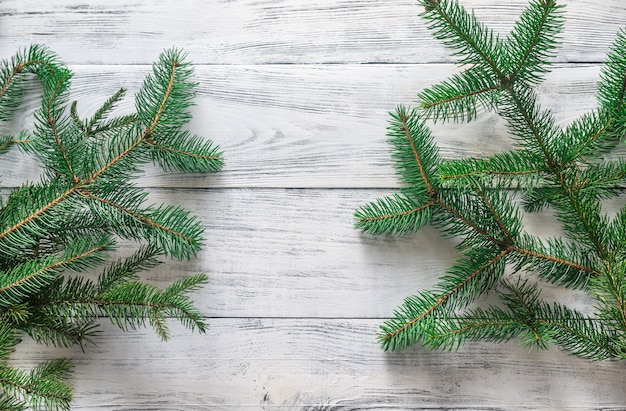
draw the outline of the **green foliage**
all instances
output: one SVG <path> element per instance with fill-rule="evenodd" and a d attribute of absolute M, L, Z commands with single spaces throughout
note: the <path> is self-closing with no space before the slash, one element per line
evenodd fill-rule
<path fill-rule="evenodd" d="M 203 228 L 199 220 L 181 207 L 169 205 L 144 205 L 148 193 L 132 184 L 142 165 L 152 161 L 166 171 L 209 172 L 220 170 L 222 163 L 220 150 L 209 141 L 189 133 L 184 127 L 191 117 L 189 110 L 194 96 L 193 69 L 179 50 L 167 50 L 160 56 L 135 99 L 136 113 L 113 117 L 114 110 L 127 91 L 123 89 L 115 93 L 89 119 L 80 119 L 76 102 L 69 104 L 70 72 L 53 53 L 41 46 L 32 46 L 0 64 L 0 122 L 8 123 L 19 110 L 28 82 L 35 78 L 43 85 L 41 105 L 36 111 L 32 131 L 23 131 L 17 136 L 0 136 L 0 154 L 16 146 L 40 160 L 43 172 L 40 181 L 26 182 L 5 194 L 0 204 L 0 408 L 8 410 L 39 409 L 69 409 L 73 390 L 66 381 L 72 365 L 63 359 L 42 363 L 29 372 L 12 367 L 7 360 L 24 334 L 39 343 L 58 346 L 84 345 L 95 340 L 100 318 L 105 317 L 125 331 L 149 324 L 164 341 L 169 337 L 167 318 L 177 319 L 187 328 L 204 332 L 206 328 L 203 318 L 189 296 L 208 280 L 204 274 L 193 275 L 176 281 L 163 290 L 140 280 L 138 273 L 158 265 L 160 255 L 185 260 L 196 254 L 202 243 Z M 108 264 L 107 258 L 121 240 L 138 243 L 135 253 Z M 99 268 L 102 273 L 96 278 L 87 278 Z"/>
<path fill-rule="evenodd" d="M 626 32 L 620 30 L 603 67 L 598 86 L 598 107 L 563 128 L 557 125 L 553 113 L 540 107 L 534 89 L 548 71 L 564 20 L 561 6 L 552 0 L 531 0 L 508 36 L 502 40 L 454 0 L 420 0 L 428 26 L 459 59 L 464 71 L 419 93 L 417 108 L 400 107 L 390 116 L 389 135 L 397 171 L 406 186 L 400 193 L 373 202 L 356 211 L 357 225 L 364 232 L 379 235 L 409 234 L 430 223 L 445 235 L 457 238 L 460 257 L 447 271 L 433 289 L 409 296 L 382 327 L 380 340 L 384 349 L 400 349 L 417 343 L 430 348 L 453 349 L 470 340 L 501 342 L 516 338 L 529 347 L 544 348 L 553 345 L 588 359 L 623 359 L 626 355 L 626 206 L 613 217 L 603 209 L 603 201 L 623 194 L 626 177 L 625 161 L 605 158 L 624 138 L 626 115 Z M 489 158 L 441 159 L 426 121 L 471 121 L 481 109 L 495 111 L 504 119 L 517 147 Z M 595 302 L 589 314 L 543 300 L 540 291 L 544 283 L 586 291 Z M 554 238 L 538 237 L 524 231 L 521 216 L 545 209 L 550 207 L 562 228 L 563 236 Z M 499 297 L 499 303 L 484 303 L 485 294 Z"/>

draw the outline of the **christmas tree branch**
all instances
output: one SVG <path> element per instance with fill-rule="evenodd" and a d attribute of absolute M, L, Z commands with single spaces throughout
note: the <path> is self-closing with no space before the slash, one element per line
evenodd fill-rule
<path fill-rule="evenodd" d="M 28 373 L 6 365 L 0 365 L 0 386 L 7 392 L 15 394 L 16 397 L 21 397 L 28 400 L 31 404 L 37 408 L 60 409 L 69 410 L 69 406 L 72 396 L 72 390 L 70 386 L 61 380 L 69 373 L 71 366 L 67 360 L 53 360 L 42 364 L 30 373 Z"/>
<path fill-rule="evenodd" d="M 23 264 L 17 265 L 10 272 L 6 272 L 0 279 L 0 306 L 8 306 L 21 303 L 30 295 L 34 294 L 53 281 L 58 275 L 60 269 L 67 268 L 71 268 L 77 264 L 81 264 L 83 260 L 90 259 L 92 262 L 94 257 L 99 261 L 99 253 L 109 248 L 112 245 L 108 239 L 103 239 L 92 245 L 91 242 L 84 242 L 83 247 L 88 246 L 85 250 L 78 249 L 76 254 L 66 252 L 65 254 L 70 254 L 63 258 L 57 258 L 51 257 L 43 259 L 31 261 Z"/>
<path fill-rule="evenodd" d="M 552 0 L 533 0 L 523 12 L 507 40 L 507 48 L 513 57 L 512 66 L 508 71 L 508 80 L 514 82 L 520 79 L 531 84 L 538 80 L 537 74 L 545 72 L 542 66 L 548 64 L 547 60 L 555 46 L 555 37 L 560 31 L 563 23 L 563 19 L 559 10 L 563 7 Z"/>
<path fill-rule="evenodd" d="M 401 122 L 401 129 L 404 133 L 407 141 L 408 141 L 416 164 L 419 170 L 419 174 L 426 189 L 426 193 L 430 196 L 434 196 L 434 189 L 427 174 L 426 175 L 425 167 L 420 154 L 417 149 L 415 136 L 414 138 L 409 122 L 409 121 L 414 119 L 415 114 L 414 112 L 408 113 L 402 108 L 397 111 L 398 120 Z"/>
<path fill-rule="evenodd" d="M 189 120 L 195 84 L 189 81 L 193 68 L 182 60 L 183 54 L 175 50 L 164 51 L 135 99 L 137 113 L 114 118 L 108 117 L 126 92 L 122 88 L 112 96 L 86 121 L 80 119 L 75 102 L 66 108 L 71 74 L 48 50 L 33 45 L 29 50 L 0 65 L 0 121 L 8 121 L 20 105 L 26 83 L 22 72 L 33 72 L 44 87 L 41 108 L 35 112 L 35 128 L 32 138 L 23 133 L 18 137 L 0 136 L 0 153 L 16 144 L 28 143 L 25 148 L 40 159 L 43 169 L 41 181 L 16 187 L 0 204 L 0 359 L 6 361 L 18 338 L 5 338 L 4 329 L 29 335 L 36 343 L 61 346 L 83 345 L 95 336 L 99 318 L 104 315 L 124 330 L 133 329 L 149 323 L 163 340 L 169 337 L 167 318 L 176 318 L 187 328 L 203 332 L 207 329 L 202 315 L 188 295 L 207 282 L 204 274 L 184 277 L 163 290 L 139 280 L 137 272 L 157 265 L 156 256 L 161 254 L 180 259 L 192 257 L 201 247 L 203 228 L 199 220 L 182 207 L 163 205 L 143 207 L 148 193 L 129 182 L 150 159 L 166 171 L 210 172 L 218 170 L 222 164 L 219 151 L 212 143 L 182 129 Z M 28 374 L 0 363 L 0 405 L 16 410 L 30 406 L 36 409 L 68 409 L 72 389 L 64 381 L 69 371 L 60 360 L 41 364 Z M 96 283 L 80 275 L 64 276 L 64 272 L 82 273 L 104 262 L 103 254 L 120 238 L 149 243 L 125 259 L 119 260 L 103 271 Z"/>
<path fill-rule="evenodd" d="M 400 343 L 406 346 L 419 338 L 400 337 L 407 333 L 426 317 L 433 315 L 436 310 L 443 307 L 466 288 L 471 287 L 471 283 L 478 277 L 501 261 L 509 252 L 508 250 L 502 250 L 495 256 L 466 275 L 459 283 L 454 285 L 451 289 L 440 295 L 436 296 L 424 306 L 420 306 L 418 312 L 413 312 L 411 301 L 407 300 L 405 304 L 405 312 L 397 312 L 395 318 L 387 322 L 383 327 L 384 333 L 381 337 L 381 342 L 385 349 L 395 349 Z"/>
<path fill-rule="evenodd" d="M 563 24 L 560 5 L 552 0 L 531 0 L 504 43 L 453 0 L 421 0 L 429 27 L 470 68 L 418 94 L 419 111 L 401 108 L 393 115 L 389 130 L 398 172 L 407 185 L 398 195 L 387 196 L 357 211 L 357 226 L 370 233 L 390 235 L 413 232 L 430 221 L 446 235 L 461 238 L 457 248 L 463 255 L 441 278 L 434 291 L 422 291 L 406 300 L 381 327 L 380 341 L 385 349 L 402 348 L 417 342 L 432 348 L 454 348 L 466 340 L 505 341 L 516 336 L 530 346 L 545 348 L 552 342 L 575 354 L 591 359 L 626 358 L 626 275 L 626 206 L 613 218 L 603 210 L 603 201 L 625 191 L 626 162 L 601 158 L 622 139 L 626 128 L 626 31 L 622 30 L 610 51 L 598 85 L 600 108 L 584 115 L 564 129 L 557 127 L 553 114 L 539 107 L 533 88 L 545 74 Z M 520 144 L 518 148 L 483 159 L 441 160 L 429 131 L 419 117 L 436 120 L 473 120 L 479 103 L 498 112 L 507 121 L 510 131 Z M 550 305 L 540 300 L 537 285 L 523 281 L 513 284 L 502 278 L 507 264 L 514 273 L 525 272 L 556 285 L 584 290 L 595 298 L 598 318 L 586 316 L 557 304 Z M 567 238 L 538 238 L 522 231 L 523 222 L 513 189 L 521 191 L 523 211 L 534 212 L 552 206 Z M 507 309 L 496 308 L 466 310 L 469 304 L 489 290 L 498 293 Z"/>
<path fill-rule="evenodd" d="M 157 229 L 191 244 L 196 243 L 196 240 L 182 233 L 157 222 L 150 218 L 127 208 L 122 205 L 106 199 L 98 197 L 86 190 L 80 189 L 78 192 L 83 196 L 87 198 L 111 207 L 120 211 L 148 226 L 153 227 Z"/>
<path fill-rule="evenodd" d="M 494 51 L 500 42 L 494 35 L 492 31 L 487 29 L 479 23 L 473 15 L 469 15 L 464 8 L 455 2 L 447 0 L 422 0 L 421 4 L 426 8 L 423 17 L 429 20 L 437 38 L 443 40 L 446 45 L 457 50 L 457 55 L 466 56 L 461 62 L 477 65 L 485 64 L 496 77 L 500 78 L 502 74 Z"/>
<path fill-rule="evenodd" d="M 568 199 L 572 208 L 576 213 L 578 220 L 584 225 L 585 230 L 594 246 L 596 251 L 601 259 L 605 259 L 608 255 L 607 251 L 600 240 L 593 223 L 589 220 L 587 215 L 581 207 L 573 189 L 566 181 L 560 165 L 554 157 L 542 135 L 534 121 L 533 116 L 522 101 L 515 89 L 512 87 L 508 89 L 508 94 L 514 103 L 517 110 L 540 148 L 550 172 L 554 175 L 563 193 Z"/>
<path fill-rule="evenodd" d="M 599 271 L 593 267 L 589 267 L 584 265 L 551 255 L 537 252 L 532 250 L 521 248 L 512 244 L 509 249 L 514 252 L 535 258 L 548 261 L 555 263 L 591 274 L 595 275 L 599 275 Z"/>

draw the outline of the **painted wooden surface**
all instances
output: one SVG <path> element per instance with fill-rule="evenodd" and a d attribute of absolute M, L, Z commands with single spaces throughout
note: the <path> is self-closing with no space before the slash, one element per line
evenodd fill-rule
<path fill-rule="evenodd" d="M 456 255 L 451 243 L 429 228 L 410 238 L 377 238 L 362 235 L 353 228 L 353 209 L 399 187 L 389 156 L 385 133 L 388 112 L 398 104 L 410 104 L 417 91 L 456 70 L 445 50 L 431 38 L 416 15 L 421 11 L 411 0 L 288 0 L 178 1 L 118 0 L 80 1 L 4 0 L 0 2 L 0 54 L 3 59 L 32 42 L 44 43 L 60 54 L 76 73 L 72 87 L 81 112 L 88 113 L 122 85 L 135 92 L 161 49 L 174 46 L 186 49 L 195 64 L 199 89 L 191 130 L 212 138 L 223 147 L 226 159 L 225 171 L 211 176 L 166 175 L 149 168 L 139 182 L 152 190 L 152 200 L 180 203 L 200 216 L 206 227 L 206 246 L 195 261 L 168 263 L 144 278 L 163 286 L 189 272 L 207 271 L 212 282 L 195 297 L 211 326 L 206 335 L 192 334 L 173 323 L 173 340 L 163 344 L 148 330 L 124 334 L 103 322 L 105 332 L 85 354 L 76 349 L 51 349 L 25 341 L 13 357 L 16 364 L 27 367 L 42 359 L 68 356 L 75 361 L 76 410 L 104 409 L 133 410 L 349 410 L 418 409 L 500 410 L 591 409 L 615 410 L 626 409 L 626 376 L 624 363 L 586 362 L 555 350 L 529 353 L 516 345 L 471 344 L 454 353 L 428 352 L 418 347 L 395 353 L 382 353 L 376 341 L 377 327 L 405 297 L 432 284 Z M 594 91 L 601 61 L 615 33 L 626 20 L 626 5 L 621 1 L 567 0 L 567 21 L 562 48 L 553 71 L 538 91 L 563 125 L 595 105 Z M 436 125 L 434 133 L 444 156 L 487 155 L 511 146 L 504 124 L 498 117 L 488 113 L 470 125 Z M 507 30 L 525 1 L 463 0 L 463 4 L 499 30 Z M 3 188 L 37 177 L 37 164 L 14 151 L 0 158 Z M 550 214 L 526 216 L 529 230 L 542 235 L 557 230 Z M 548 289 L 549 294 L 584 310 L 588 302 L 583 295 Z M 26 102 L 21 124 L 38 104 L 34 96 Z M 119 110 L 131 110 L 131 98 Z"/>

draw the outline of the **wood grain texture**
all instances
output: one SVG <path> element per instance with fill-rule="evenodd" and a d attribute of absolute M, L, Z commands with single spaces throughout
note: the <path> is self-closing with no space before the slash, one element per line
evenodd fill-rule
<path fill-rule="evenodd" d="M 305 65 L 197 66 L 195 78 L 199 83 L 190 130 L 218 142 L 226 154 L 224 171 L 211 177 L 163 173 L 151 167 L 143 177 L 140 184 L 151 187 L 233 187 L 348 188 L 399 187 L 399 181 L 393 170 L 386 134 L 388 115 L 398 104 L 411 105 L 418 91 L 447 77 L 455 71 L 454 65 Z M 597 65 L 568 65 L 558 64 L 538 90 L 544 107 L 553 109 L 558 122 L 564 126 L 597 105 L 595 95 L 600 69 Z M 120 112 L 130 112 L 134 106 L 133 96 L 139 89 L 150 66 L 76 66 L 72 91 L 80 113 L 87 118 L 110 95 L 122 87 L 128 88 L 128 96 L 120 106 Z M 493 113 L 488 113 L 470 124 L 439 124 L 432 129 L 444 157 L 488 156 L 513 145 L 503 120 Z M 12 186 L 36 177 L 38 170 L 36 162 L 26 162 L 18 149 L 4 156 L 7 162 L 21 164 L 4 172 L 3 185 Z M 16 132 L 32 123 L 32 113 L 40 104 L 32 93 L 23 106 L 27 109 L 13 124 Z"/>
<path fill-rule="evenodd" d="M 121 333 L 109 324 L 103 324 L 104 333 L 96 347 L 89 347 L 84 354 L 77 350 L 68 350 L 63 353 L 74 358 L 77 366 L 74 380 L 77 392 L 77 403 L 88 409 L 139 409 L 184 410 L 194 409 L 325 410 L 438 409 L 510 410 L 517 409 L 606 410 L 622 402 L 626 377 L 619 363 L 592 363 L 557 352 L 530 352 L 514 343 L 503 345 L 471 344 L 454 353 L 426 352 L 417 348 L 395 353 L 383 353 L 373 337 L 378 325 L 377 320 L 357 319 L 251 319 L 213 319 L 207 335 L 191 334 L 175 327 L 171 341 L 164 344 L 148 332 Z M 30 360 L 18 363 L 28 368 L 30 361 L 49 359 L 51 353 L 27 342 L 20 347 Z"/>
<path fill-rule="evenodd" d="M 624 363 L 582 361 L 554 349 L 533 353 L 513 342 L 503 345 L 471 344 L 454 353 L 430 352 L 415 348 L 395 353 L 383 353 L 376 340 L 379 325 L 405 297 L 432 284 L 456 256 L 452 243 L 430 227 L 411 237 L 381 238 L 362 235 L 353 226 L 353 210 L 400 187 L 390 159 L 385 129 L 389 112 L 398 104 L 410 104 L 419 90 L 448 76 L 456 70 L 446 50 L 426 31 L 413 0 L 176 0 L 106 0 L 82 1 L 2 0 L 0 4 L 0 58 L 9 57 L 16 49 L 35 42 L 49 45 L 75 70 L 72 92 L 85 116 L 123 85 L 135 94 L 161 49 L 173 46 L 185 48 L 197 68 L 198 93 L 189 129 L 212 139 L 224 149 L 225 171 L 209 176 L 167 175 L 150 166 L 138 182 L 151 190 L 150 201 L 181 204 L 199 216 L 206 227 L 206 244 L 196 260 L 185 262 L 170 261 L 141 277 L 162 287 L 188 273 L 207 271 L 211 282 L 194 297 L 211 326 L 205 335 L 192 334 L 173 322 L 172 340 L 162 344 L 150 330 L 123 333 L 104 321 L 96 345 L 85 350 L 46 348 L 25 340 L 12 357 L 12 362 L 27 369 L 42 360 L 64 356 L 74 359 L 75 410 L 333 410 L 626 410 Z M 595 106 L 595 86 L 605 52 L 626 18 L 626 5 L 621 1 L 569 0 L 567 4 L 567 22 L 556 65 L 538 90 L 542 104 L 552 110 L 562 126 Z M 512 146 L 503 121 L 489 112 L 470 125 L 437 124 L 433 130 L 444 157 L 485 156 Z M 461 0 L 486 23 L 505 34 L 526 1 Z M 37 163 L 14 150 L 0 158 L 1 190 L 38 177 Z M 555 219 L 548 213 L 526 216 L 527 230 L 539 235 L 559 233 Z M 583 310 L 590 309 L 586 296 L 548 287 L 545 295 Z M 35 86 L 19 119 L 0 127 L 1 132 L 21 130 L 38 105 Z M 120 106 L 120 113 L 133 109 L 131 97 Z M 620 206 L 619 201 L 607 206 L 609 212 Z M 132 245 L 122 244 L 116 257 Z"/>
<path fill-rule="evenodd" d="M 87 64 L 149 64 L 162 48 L 174 45 L 193 51 L 197 64 L 338 63 L 436 63 L 453 61 L 438 41 L 434 40 L 416 15 L 424 11 L 411 0 L 316 0 L 310 1 L 288 0 L 194 0 L 160 1 L 98 0 L 86 2 L 67 0 L 48 2 L 37 0 L 4 0 L 0 6 L 0 50 L 13 50 L 34 41 L 44 43 L 56 50 L 70 63 Z M 573 62 L 602 62 L 606 50 L 620 26 L 626 11 L 626 5 L 618 0 L 602 1 L 562 0 L 567 6 L 568 23 L 563 35 L 563 49 L 558 61 Z M 523 0 L 464 0 L 463 5 L 504 36 L 527 3 Z"/>

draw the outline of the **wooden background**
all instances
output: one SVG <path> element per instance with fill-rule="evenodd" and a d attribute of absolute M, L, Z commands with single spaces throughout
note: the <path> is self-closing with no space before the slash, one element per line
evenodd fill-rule
<path fill-rule="evenodd" d="M 406 296 L 431 285 L 456 256 L 451 244 L 430 228 L 408 238 L 378 238 L 362 235 L 353 228 L 353 209 L 398 188 L 385 137 L 387 114 L 398 104 L 410 104 L 418 91 L 455 71 L 454 62 L 425 29 L 414 0 L 56 0 L 0 0 L 0 57 L 7 58 L 19 48 L 35 42 L 49 45 L 75 72 L 73 91 L 82 113 L 88 114 L 122 85 L 134 94 L 162 48 L 183 47 L 197 67 L 198 95 L 191 130 L 216 140 L 223 148 L 227 164 L 221 173 L 208 176 L 166 175 L 149 168 L 140 183 L 151 188 L 153 200 L 183 204 L 201 217 L 206 226 L 206 246 L 195 261 L 167 263 L 145 277 L 162 286 L 187 273 L 205 271 L 212 282 L 194 297 L 211 325 L 207 335 L 194 334 L 173 323 L 173 340 L 162 344 L 150 329 L 125 334 L 103 321 L 104 334 L 84 353 L 77 349 L 59 350 L 24 342 L 14 356 L 15 363 L 26 368 L 43 359 L 67 356 L 75 360 L 75 410 L 386 410 L 393 409 L 554 410 L 626 409 L 626 372 L 624 363 L 587 362 L 554 350 L 530 353 L 517 345 L 470 344 L 454 353 L 428 352 L 418 347 L 395 353 L 381 352 L 375 337 L 380 324 Z M 605 52 L 626 18 L 626 4 L 621 0 L 565 0 L 568 20 L 553 71 L 539 90 L 545 105 L 552 108 L 563 125 L 595 105 L 595 84 Z M 434 129 L 444 157 L 493 154 L 511 145 L 502 120 L 489 113 L 468 126 L 440 125 Z M 463 0 L 463 4 L 496 30 L 506 33 L 526 2 L 522 0 Z M 37 176 L 37 164 L 14 151 L 1 158 L 0 171 L 4 188 Z M 549 215 L 527 216 L 530 231 L 541 233 L 555 228 Z M 559 299 L 583 308 L 587 301 L 581 296 L 548 289 Z M 39 102 L 32 97 L 25 105 L 30 114 Z M 132 109 L 132 99 L 128 99 L 121 111 Z"/>

